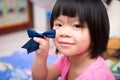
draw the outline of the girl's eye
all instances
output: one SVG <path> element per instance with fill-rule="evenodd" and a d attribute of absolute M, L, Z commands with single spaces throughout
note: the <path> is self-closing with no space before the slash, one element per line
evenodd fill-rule
<path fill-rule="evenodd" d="M 59 24 L 55 24 L 56 27 L 61 27 L 63 25 Z"/>
<path fill-rule="evenodd" d="M 81 28 L 82 26 L 78 24 L 73 25 L 74 28 Z"/>

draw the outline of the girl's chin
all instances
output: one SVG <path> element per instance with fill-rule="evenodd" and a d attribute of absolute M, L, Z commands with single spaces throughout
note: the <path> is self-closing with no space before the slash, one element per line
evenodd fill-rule
<path fill-rule="evenodd" d="M 69 52 L 71 51 L 65 51 L 60 53 L 66 56 L 72 56 L 76 54 L 74 53 Z"/>

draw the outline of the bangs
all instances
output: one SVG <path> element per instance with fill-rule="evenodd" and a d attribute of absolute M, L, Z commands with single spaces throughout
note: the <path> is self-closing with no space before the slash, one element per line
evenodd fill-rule
<path fill-rule="evenodd" d="M 50 24 L 52 28 L 53 24 L 53 23 L 55 19 L 56 19 L 61 15 L 67 16 L 70 17 L 79 17 L 79 21 L 82 25 L 83 22 L 85 22 L 85 13 L 84 15 L 85 11 L 81 11 L 85 9 L 81 9 L 83 8 L 83 5 L 80 4 L 82 3 L 78 0 L 79 1 L 75 0 L 77 1 L 69 0 L 58 0 L 58 2 L 56 3 L 54 8 L 53 9 L 51 17 L 51 23 Z"/>
<path fill-rule="evenodd" d="M 72 1 L 68 1 L 70 2 L 66 1 L 62 2 L 62 0 L 58 6 L 60 8 L 57 10 L 61 10 L 57 12 L 59 12 L 59 15 L 57 16 L 62 15 L 63 15 L 71 17 L 76 17 L 78 13 L 77 11 L 78 11 L 79 6 L 77 6 L 78 4 Z M 71 4 L 73 5 L 68 5 Z"/>

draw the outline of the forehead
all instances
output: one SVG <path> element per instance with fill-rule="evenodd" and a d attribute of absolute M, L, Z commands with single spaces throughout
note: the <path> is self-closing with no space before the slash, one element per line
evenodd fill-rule
<path fill-rule="evenodd" d="M 54 20 L 68 20 L 75 21 L 79 21 L 79 20 L 78 16 L 74 17 L 64 16 L 66 15 L 60 15 L 59 17 Z"/>

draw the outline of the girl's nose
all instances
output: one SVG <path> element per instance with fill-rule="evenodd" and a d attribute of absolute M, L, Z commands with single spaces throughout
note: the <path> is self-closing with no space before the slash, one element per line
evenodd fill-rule
<path fill-rule="evenodd" d="M 62 37 L 70 37 L 70 29 L 68 28 L 63 28 L 62 30 L 61 28 L 60 35 Z"/>

